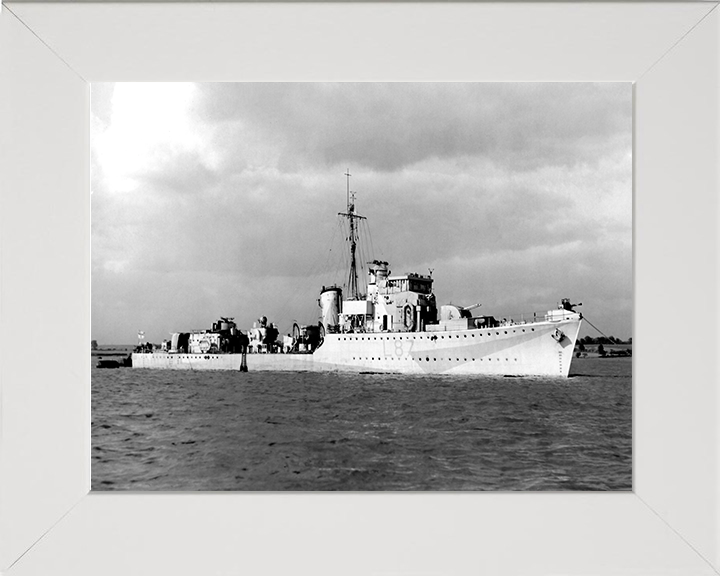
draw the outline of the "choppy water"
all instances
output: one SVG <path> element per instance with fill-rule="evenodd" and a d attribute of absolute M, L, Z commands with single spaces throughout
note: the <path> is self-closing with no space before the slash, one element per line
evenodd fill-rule
<path fill-rule="evenodd" d="M 575 359 L 569 379 L 360 375 L 167 371 L 131 369 L 92 369 L 92 490 L 297 490 L 631 490 L 631 359 Z"/>

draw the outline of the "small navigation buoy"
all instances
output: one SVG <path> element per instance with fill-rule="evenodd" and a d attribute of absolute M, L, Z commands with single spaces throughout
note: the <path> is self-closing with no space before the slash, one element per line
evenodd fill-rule
<path fill-rule="evenodd" d="M 242 354 L 240 370 L 242 372 L 246 372 L 248 371 L 246 359 L 246 352 L 247 351 L 243 350 Z"/>

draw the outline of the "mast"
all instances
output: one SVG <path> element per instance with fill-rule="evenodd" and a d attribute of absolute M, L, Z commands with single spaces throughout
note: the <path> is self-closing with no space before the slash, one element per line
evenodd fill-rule
<path fill-rule="evenodd" d="M 350 267 L 348 279 L 348 291 L 351 299 L 355 300 L 359 299 L 358 286 L 358 278 L 356 256 L 356 250 L 358 237 L 357 232 L 356 220 L 365 219 L 365 217 L 355 213 L 355 193 L 350 190 L 350 175 L 349 170 L 344 174 L 347 178 L 347 213 L 337 213 L 349 220 L 350 233 L 348 239 L 350 246 Z"/>

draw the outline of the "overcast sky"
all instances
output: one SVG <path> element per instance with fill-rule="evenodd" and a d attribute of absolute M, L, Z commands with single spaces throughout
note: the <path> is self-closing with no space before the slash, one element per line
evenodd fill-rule
<path fill-rule="evenodd" d="M 208 328 L 219 316 L 234 316 L 244 330 L 263 314 L 287 333 L 293 323 L 316 323 L 320 287 L 345 280 L 338 213 L 346 208 L 346 172 L 349 168 L 358 212 L 368 218 L 363 251 L 363 260 L 381 258 L 390 262 L 393 273 L 433 271 L 438 304 L 482 304 L 481 312 L 498 316 L 546 311 L 565 297 L 584 304 L 580 309 L 603 333 L 625 339 L 632 335 L 632 94 L 631 84 L 387 83 L 233 84 L 122 83 L 92 85 L 92 338 L 103 344 L 136 342 L 139 329 L 154 343 L 177 331 Z M 587 325 L 583 333 L 598 335 Z"/>

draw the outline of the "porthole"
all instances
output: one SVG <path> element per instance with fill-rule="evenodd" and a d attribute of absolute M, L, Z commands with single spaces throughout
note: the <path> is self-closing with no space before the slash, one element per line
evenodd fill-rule
<path fill-rule="evenodd" d="M 508 334 L 508 332 L 506 331 L 503 332 L 506 334 Z"/>

